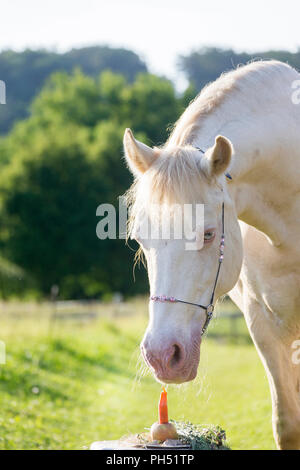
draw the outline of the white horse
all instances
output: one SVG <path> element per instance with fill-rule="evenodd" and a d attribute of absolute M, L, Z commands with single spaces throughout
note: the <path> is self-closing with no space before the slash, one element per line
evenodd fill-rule
<path fill-rule="evenodd" d="M 134 232 L 146 256 L 152 297 L 163 295 L 206 306 L 210 303 L 219 260 L 219 244 L 222 228 L 222 204 L 224 201 L 225 227 L 225 241 L 224 260 L 217 283 L 215 298 L 228 294 L 243 312 L 251 335 L 266 370 L 270 386 L 273 409 L 273 429 L 277 446 L 282 449 L 300 449 L 300 362 L 292 360 L 295 346 L 300 338 L 300 108 L 293 97 L 300 75 L 288 65 L 275 61 L 262 61 L 252 63 L 224 75 L 205 88 L 181 116 L 166 144 L 161 148 L 152 149 L 137 141 L 129 129 L 125 132 L 124 145 L 127 161 L 136 178 L 132 192 L 133 196 Z M 160 381 L 178 383 L 191 380 L 196 376 L 200 354 L 201 329 L 205 322 L 207 311 L 196 306 L 177 302 L 157 302 L 149 301 L 150 321 L 141 346 L 145 360 Z M 143 220 L 139 218 L 139 208 L 146 210 L 152 200 L 166 204 L 196 202 L 205 204 L 205 243 L 200 251 L 186 251 L 184 240 L 140 239 L 139 233 Z M 225 172 L 231 173 L 232 181 L 225 177 Z"/>

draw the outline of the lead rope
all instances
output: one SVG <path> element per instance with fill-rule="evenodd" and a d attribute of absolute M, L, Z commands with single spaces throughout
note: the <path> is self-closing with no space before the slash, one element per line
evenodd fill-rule
<path fill-rule="evenodd" d="M 151 296 L 149 300 L 155 301 L 177 303 L 181 303 L 198 307 L 204 309 L 206 312 L 206 319 L 201 332 L 202 337 L 206 331 L 209 324 L 213 316 L 214 308 L 214 298 L 221 267 L 224 257 L 225 235 L 225 218 L 224 214 L 225 212 L 224 205 L 224 201 L 222 204 L 222 229 L 221 240 L 219 248 L 219 254 L 218 267 L 216 276 L 211 297 L 209 305 L 205 306 L 202 305 L 181 300 L 174 297 L 168 297 L 163 295 L 161 296 Z"/>

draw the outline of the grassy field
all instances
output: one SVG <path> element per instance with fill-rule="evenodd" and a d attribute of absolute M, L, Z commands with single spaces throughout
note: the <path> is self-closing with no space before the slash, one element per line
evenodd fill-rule
<path fill-rule="evenodd" d="M 160 387 L 149 375 L 143 373 L 139 355 L 138 346 L 147 322 L 145 302 L 137 301 L 124 306 L 103 306 L 97 310 L 98 316 L 84 322 L 77 319 L 51 319 L 50 310 L 43 306 L 14 305 L 2 306 L 0 317 L 0 339 L 6 343 L 7 361 L 5 365 L 0 365 L 0 386 L 1 402 L 0 425 L 0 449 L 86 449 L 95 440 L 118 438 L 124 434 L 140 432 L 155 421 Z M 202 346 L 199 374 L 195 382 L 177 387 L 169 386 L 169 413 L 171 418 L 178 420 L 189 420 L 195 423 L 221 425 L 226 431 L 229 444 L 233 449 L 274 449 L 271 426 L 271 410 L 268 386 L 265 374 L 254 347 L 249 340 L 243 319 L 238 319 L 234 332 L 230 322 L 221 316 L 213 324 Z M 222 309 L 232 308 L 223 304 Z"/>

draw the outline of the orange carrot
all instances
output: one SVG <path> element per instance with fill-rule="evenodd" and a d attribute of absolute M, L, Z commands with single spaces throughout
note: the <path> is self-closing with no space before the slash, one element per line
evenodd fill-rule
<path fill-rule="evenodd" d="M 164 387 L 163 390 L 161 393 L 158 409 L 159 423 L 160 424 L 164 424 L 168 423 L 168 414 L 167 397 L 167 393 Z"/>

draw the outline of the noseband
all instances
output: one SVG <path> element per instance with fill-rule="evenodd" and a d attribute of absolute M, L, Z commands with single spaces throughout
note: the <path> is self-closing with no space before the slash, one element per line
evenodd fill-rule
<path fill-rule="evenodd" d="M 214 310 L 214 302 L 215 292 L 220 272 L 221 265 L 223 261 L 224 255 L 225 238 L 224 217 L 224 201 L 222 204 L 222 230 L 221 239 L 219 247 L 219 254 L 218 267 L 217 271 L 209 304 L 206 306 L 181 300 L 174 297 L 168 297 L 164 295 L 158 296 L 151 296 L 149 300 L 161 302 L 181 303 L 198 307 L 206 311 L 206 319 L 204 324 L 202 328 L 201 337 L 205 333 L 210 322 L 212 318 Z"/>

